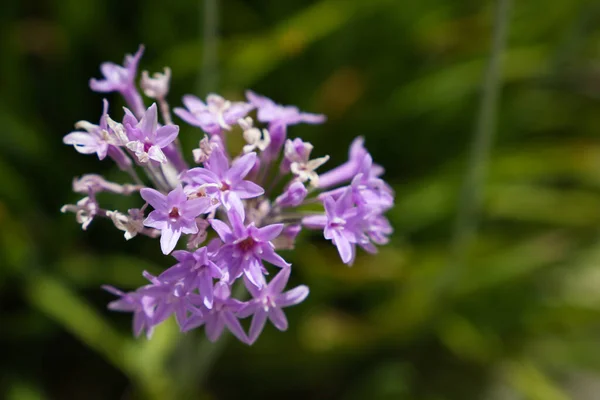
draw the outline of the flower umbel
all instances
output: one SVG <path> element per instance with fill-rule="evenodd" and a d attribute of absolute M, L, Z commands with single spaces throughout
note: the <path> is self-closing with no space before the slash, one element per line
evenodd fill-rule
<path fill-rule="evenodd" d="M 98 125 L 83 121 L 76 123 L 77 130 L 66 135 L 62 140 L 82 154 L 94 154 L 101 160 L 110 159 L 129 176 L 130 182 L 116 183 L 94 173 L 73 180 L 73 190 L 85 196 L 75 203 L 62 206 L 62 212 L 73 212 L 85 231 L 95 219 L 108 219 L 127 240 L 142 237 L 160 240 L 161 251 L 175 258 L 172 265 L 156 276 L 143 272 L 148 284 L 128 293 L 110 286 L 103 288 L 118 298 L 108 304 L 111 310 L 133 313 L 133 334 L 151 337 L 155 327 L 173 315 L 182 333 L 202 327 L 209 340 L 215 341 L 227 330 L 243 343 L 252 344 L 257 340 L 269 320 L 278 330 L 285 331 L 289 323 L 282 309 L 303 302 L 310 292 L 305 284 L 286 291 L 293 268 L 278 252 L 283 249 L 294 249 L 303 228 L 318 230 L 336 247 L 342 262 L 351 265 L 357 256 L 357 248 L 372 253 L 388 241 L 393 229 L 384 215 L 394 204 L 394 192 L 381 178 L 383 168 L 375 164 L 360 137 L 351 144 L 348 162 L 318 175 L 316 170 L 329 160 L 329 155 L 312 156 L 313 145 L 298 138 L 288 139 L 288 128 L 300 123 L 321 124 L 326 116 L 302 112 L 296 106 L 283 106 L 266 97 L 247 90 L 246 101 L 231 101 L 212 93 L 203 101 L 192 95 L 183 96 L 183 107 L 174 108 L 174 113 L 193 129 L 198 128 L 197 147 L 190 152 L 197 167 L 188 168 L 178 138 L 179 126 L 174 124 L 167 101 L 171 72 L 169 68 L 151 76 L 144 71 L 140 80 L 136 73 L 144 49 L 141 45 L 135 54 L 126 56 L 122 66 L 109 62 L 101 64 L 102 79 L 90 79 L 90 88 L 97 92 L 119 92 L 128 106 L 119 119 L 109 117 L 109 103 L 105 100 Z M 133 196 L 139 204 L 127 210 L 105 209 L 98 201 L 98 194 Z M 231 294 L 234 286 L 245 289 L 251 299 Z M 147 107 L 135 82 L 139 82 L 143 95 L 156 101 Z M 244 144 L 235 152 L 229 152 L 233 142 Z M 230 135 L 240 135 L 239 140 L 227 142 Z M 239 321 L 251 316 L 251 322 Z"/>

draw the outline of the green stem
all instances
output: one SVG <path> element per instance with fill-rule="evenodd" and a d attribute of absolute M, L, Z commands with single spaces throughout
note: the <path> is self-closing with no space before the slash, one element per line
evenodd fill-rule
<path fill-rule="evenodd" d="M 497 113 L 502 83 L 501 78 L 502 56 L 506 46 L 507 33 L 509 28 L 509 16 L 510 0 L 497 0 L 496 4 L 491 53 L 484 77 L 479 111 L 476 119 L 473 139 L 466 173 L 461 195 L 457 217 L 454 228 L 452 240 L 450 262 L 446 272 L 445 285 L 450 281 L 454 282 L 461 277 L 464 266 L 466 255 L 476 235 L 483 198 L 485 179 L 488 167 L 493 138 L 495 134 Z M 453 279 L 448 279 L 449 275 Z"/>
<path fill-rule="evenodd" d="M 204 0 L 202 12 L 203 22 L 203 28 L 202 32 L 203 38 L 203 51 L 201 71 L 199 82 L 199 93 L 205 94 L 215 90 L 218 86 L 218 70 L 217 66 L 218 56 L 218 20 L 219 16 L 218 9 L 218 0 Z"/>

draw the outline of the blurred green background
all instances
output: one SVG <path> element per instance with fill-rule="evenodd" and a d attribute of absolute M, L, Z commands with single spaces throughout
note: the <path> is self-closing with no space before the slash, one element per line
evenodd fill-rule
<path fill-rule="evenodd" d="M 291 398 L 296 399 L 549 400 L 600 399 L 600 3 L 589 0 L 513 0 L 502 70 L 502 94 L 496 120 L 483 123 L 498 128 L 490 155 L 476 233 L 456 259 L 451 243 L 481 101 L 481 90 L 491 47 L 496 2 L 484 0 L 285 0 L 136 1 L 94 0 L 4 0 L 0 20 L 0 398 L 10 400 L 59 399 L 182 399 Z M 72 177 L 95 171 L 115 180 L 124 179 L 111 165 L 77 153 L 60 141 L 77 120 L 98 120 L 103 96 L 88 91 L 88 78 L 99 77 L 98 65 L 105 60 L 121 62 L 124 54 L 135 51 L 139 43 L 147 45 L 141 68 L 153 72 L 169 66 L 174 70 L 170 103 L 177 107 L 183 94 L 216 91 L 235 100 L 249 87 L 282 103 L 329 115 L 325 126 L 293 126 L 288 133 L 313 142 L 316 154 L 331 154 L 330 167 L 345 160 L 348 143 L 360 134 L 397 193 L 397 206 L 388 213 L 395 229 L 391 244 L 372 257 L 361 253 L 352 269 L 342 265 L 334 248 L 316 235 L 305 236 L 297 251 L 282 254 L 295 265 L 293 284 L 306 283 L 312 291 L 308 301 L 289 310 L 290 330 L 282 334 L 270 326 L 252 348 L 225 337 L 215 347 L 205 343 L 202 332 L 180 335 L 172 321 L 159 328 L 151 341 L 131 338 L 130 316 L 106 311 L 111 296 L 99 288 L 104 282 L 129 290 L 143 284 L 142 270 L 157 272 L 172 262 L 159 251 L 155 241 L 140 237 L 128 242 L 106 221 L 96 221 L 83 233 L 72 215 L 59 214 L 60 206 L 78 200 L 70 188 Z M 198 131 L 182 124 L 181 136 L 189 148 L 200 138 Z M 108 198 L 100 199 L 114 209 L 135 205 L 135 199 Z M 121 101 L 110 95 L 114 115 Z"/>

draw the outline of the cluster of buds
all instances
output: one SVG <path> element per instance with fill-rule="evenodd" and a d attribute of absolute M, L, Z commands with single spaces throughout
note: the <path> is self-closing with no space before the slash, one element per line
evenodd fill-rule
<path fill-rule="evenodd" d="M 83 121 L 76 124 L 78 130 L 65 135 L 64 142 L 84 154 L 96 154 L 100 160 L 110 157 L 132 180 L 125 184 L 110 182 L 98 175 L 86 175 L 73 181 L 73 190 L 86 196 L 75 204 L 65 205 L 61 211 L 74 213 L 85 230 L 95 218 L 106 218 L 129 239 L 141 235 L 160 239 L 161 251 L 175 258 L 174 264 L 156 277 L 144 271 L 148 284 L 128 294 L 108 285 L 103 288 L 119 297 L 108 305 L 111 310 L 133 312 L 133 329 L 136 336 L 144 332 L 150 337 L 155 327 L 173 314 L 182 332 L 204 326 L 209 341 L 217 340 L 226 328 L 244 343 L 251 344 L 257 339 L 268 320 L 279 330 L 286 330 L 288 324 L 282 309 L 302 302 L 310 291 L 303 285 L 285 291 L 292 268 L 276 251 L 293 248 L 296 238 L 302 229 L 320 230 L 336 247 L 343 262 L 351 266 L 358 246 L 371 253 L 376 251 L 375 245 L 386 244 L 392 229 L 383 213 L 394 205 L 393 191 L 380 177 L 384 170 L 374 163 L 359 137 L 351 144 L 348 162 L 319 175 L 316 170 L 328 161 L 328 156 L 310 158 L 314 146 L 299 139 L 287 139 L 287 127 L 300 123 L 317 124 L 325 121 L 325 116 L 301 112 L 297 107 L 280 105 L 267 98 L 248 91 L 244 102 L 231 102 L 215 94 L 210 94 L 205 102 L 191 94 L 183 97 L 184 108 L 173 109 L 175 115 L 203 132 L 198 148 L 192 150 L 195 167 L 189 167 L 178 140 L 179 127 L 173 123 L 167 99 L 171 70 L 151 76 L 144 70 L 140 84 L 143 94 L 156 101 L 147 108 L 136 84 L 138 64 L 144 50 L 141 46 L 136 54 L 126 56 L 123 67 L 109 62 L 101 65 L 103 79 L 90 81 L 90 88 L 97 92 L 120 92 L 128 106 L 119 123 L 110 117 L 106 99 L 98 125 Z M 123 211 L 103 209 L 96 199 L 99 192 L 139 196 L 140 208 Z M 227 148 L 227 138 L 238 130 L 246 142 L 236 157 Z M 231 291 L 235 284 L 249 293 L 235 297 Z M 252 316 L 249 330 L 245 329 L 240 320 Z M 184 238 L 188 250 L 174 250 Z M 255 120 L 266 127 L 257 127 L 249 114 L 256 111 Z M 268 282 L 269 269 L 277 272 Z"/>

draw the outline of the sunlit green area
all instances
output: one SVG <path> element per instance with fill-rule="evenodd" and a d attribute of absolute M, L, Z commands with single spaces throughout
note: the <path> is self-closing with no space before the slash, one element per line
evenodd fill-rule
<path fill-rule="evenodd" d="M 482 206 L 472 214 L 473 237 L 456 250 L 456 222 L 481 111 L 482 87 L 492 47 L 496 2 L 489 0 L 321 0 L 123 1 L 87 0 L 35 1 L 7 0 L 1 4 L 0 27 L 0 398 L 9 400 L 82 399 L 235 399 L 242 398 L 464 400 L 595 400 L 600 394 L 600 3 L 582 0 L 513 0 L 508 15 L 507 45 L 503 55 L 496 118 L 482 124 L 495 132 L 480 194 Z M 288 133 L 314 143 L 316 155 L 331 154 L 330 167 L 344 161 L 352 138 L 362 134 L 375 161 L 386 168 L 385 179 L 395 188 L 397 205 L 388 213 L 395 229 L 391 243 L 374 256 L 360 253 L 354 267 L 342 265 L 335 248 L 316 234 L 305 235 L 294 250 L 282 255 L 294 264 L 293 284 L 306 283 L 312 290 L 307 302 L 288 310 L 290 329 L 283 334 L 270 326 L 251 348 L 227 337 L 211 346 L 200 330 L 180 335 L 173 320 L 160 327 L 151 341 L 132 338 L 130 316 L 109 312 L 105 306 L 113 297 L 99 288 L 104 283 L 131 290 L 143 284 L 142 271 L 158 272 L 172 264 L 153 240 L 139 236 L 127 243 L 110 222 L 97 220 L 84 233 L 71 215 L 60 214 L 61 205 L 79 200 L 71 191 L 72 177 L 97 172 L 122 182 L 127 177 L 110 164 L 78 153 L 61 142 L 78 120 L 98 121 L 102 96 L 88 90 L 88 79 L 99 76 L 98 64 L 107 60 L 118 62 L 141 43 L 147 47 L 141 65 L 152 73 L 170 65 L 173 75 L 170 105 L 179 106 L 183 94 L 216 91 L 235 101 L 249 87 L 282 103 L 329 115 L 323 126 L 293 126 Z M 190 150 L 202 136 L 199 131 L 180 122 L 182 142 Z M 137 199 L 107 196 L 99 199 L 113 209 L 125 209 L 139 203 Z M 110 94 L 111 108 L 117 113 L 123 102 Z"/>

